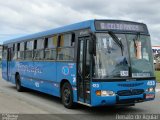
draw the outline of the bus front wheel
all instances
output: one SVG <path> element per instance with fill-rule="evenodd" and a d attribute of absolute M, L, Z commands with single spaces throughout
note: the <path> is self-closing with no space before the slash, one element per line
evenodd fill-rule
<path fill-rule="evenodd" d="M 22 92 L 23 91 L 23 87 L 21 86 L 21 82 L 20 75 L 18 73 L 16 76 L 16 88 L 18 92 Z"/>
<path fill-rule="evenodd" d="M 67 82 L 65 82 L 62 87 L 62 92 L 61 90 L 62 94 L 61 92 L 62 96 L 62 102 L 65 107 L 70 109 L 74 107 L 73 97 L 73 93 L 71 85 Z"/>

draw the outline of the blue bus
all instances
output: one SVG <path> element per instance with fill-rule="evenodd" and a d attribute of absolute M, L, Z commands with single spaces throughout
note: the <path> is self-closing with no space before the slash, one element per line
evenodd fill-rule
<path fill-rule="evenodd" d="M 129 105 L 134 105 L 136 103 L 154 100 L 156 83 L 154 73 L 153 60 L 150 36 L 146 24 L 136 22 L 119 20 L 88 20 L 82 22 L 42 32 L 37 33 L 14 39 L 6 41 L 3 44 L 2 73 L 3 79 L 16 85 L 16 87 L 19 92 L 26 88 L 35 90 L 62 98 L 62 102 L 66 108 L 72 108 L 77 103 L 89 106 L 94 106 Z"/>

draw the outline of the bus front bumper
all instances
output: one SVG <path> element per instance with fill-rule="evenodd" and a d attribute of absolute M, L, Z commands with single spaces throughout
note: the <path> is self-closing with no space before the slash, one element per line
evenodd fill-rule
<path fill-rule="evenodd" d="M 155 93 L 153 92 L 151 93 L 144 93 L 139 95 L 125 96 L 119 96 L 119 95 L 102 97 L 103 96 L 94 96 L 94 100 L 93 98 L 91 103 L 92 105 L 93 106 L 109 106 L 120 105 L 124 106 L 122 105 L 126 106 L 124 105 L 131 105 L 133 104 L 147 101 L 154 100 L 155 96 Z"/>

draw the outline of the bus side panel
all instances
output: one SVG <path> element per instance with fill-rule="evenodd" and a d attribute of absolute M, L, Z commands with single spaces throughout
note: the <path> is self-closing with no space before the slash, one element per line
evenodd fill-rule
<path fill-rule="evenodd" d="M 78 101 L 77 100 L 77 94 L 76 79 L 76 65 L 75 63 L 61 62 L 57 62 L 57 80 L 60 84 L 61 80 L 65 80 L 64 79 L 69 81 L 72 87 L 73 93 L 74 102 Z"/>
<path fill-rule="evenodd" d="M 10 61 L 9 65 L 8 63 L 9 67 L 8 65 L 9 69 L 8 70 L 9 70 L 7 74 L 7 62 L 6 60 L 2 60 L 2 78 L 5 80 L 12 82 L 14 85 L 15 83 L 15 73 L 16 69 L 15 65 L 15 61 Z M 10 78 L 9 80 L 7 75 L 11 76 L 10 77 Z"/>
<path fill-rule="evenodd" d="M 15 75 L 16 67 L 16 63 L 13 59 L 13 61 L 11 61 L 10 65 L 10 69 L 11 81 L 14 85 L 15 83 Z"/>
<path fill-rule="evenodd" d="M 40 61 L 35 61 L 34 63 L 34 67 L 38 69 L 38 71 L 34 73 L 33 77 L 34 75 L 34 79 L 35 78 L 40 81 L 36 81 L 35 84 L 35 87 L 39 87 L 38 89 L 43 92 L 56 96 L 60 96 L 59 91 L 59 89 L 56 77 L 57 75 L 56 69 L 57 65 L 57 63 L 53 61 L 47 61 L 49 62 L 45 61 L 46 62 Z M 39 84 L 39 86 L 36 85 L 37 84 Z"/>
<path fill-rule="evenodd" d="M 30 86 L 30 80 L 31 80 L 33 76 L 33 72 L 35 71 L 33 64 L 33 62 L 23 61 L 18 61 L 14 64 L 16 64 L 15 68 L 15 70 L 16 68 L 15 75 L 17 71 L 18 72 L 20 76 L 21 80 L 22 87 L 23 86 L 28 88 L 32 88 Z"/>
<path fill-rule="evenodd" d="M 59 89 L 58 84 L 56 78 L 56 62 L 51 62 L 35 61 L 33 62 L 18 62 L 17 65 L 17 69 L 20 74 L 22 83 L 22 86 L 39 91 L 56 96 L 59 96 Z"/>
<path fill-rule="evenodd" d="M 2 78 L 5 80 L 9 79 L 7 77 L 7 60 L 2 60 Z"/>

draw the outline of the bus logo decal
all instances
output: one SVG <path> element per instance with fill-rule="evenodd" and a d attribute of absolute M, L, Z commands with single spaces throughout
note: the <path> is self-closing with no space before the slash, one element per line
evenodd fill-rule
<path fill-rule="evenodd" d="M 24 72 L 28 72 L 36 74 L 38 73 L 42 73 L 42 72 L 41 68 L 37 66 L 25 65 L 21 63 L 20 62 L 17 66 L 17 69 L 20 71 Z"/>
<path fill-rule="evenodd" d="M 69 70 L 68 66 L 64 66 L 63 68 L 62 66 L 62 74 L 67 75 L 69 75 Z"/>

